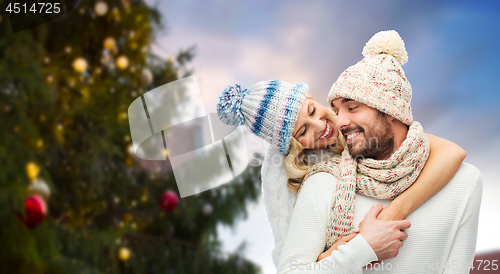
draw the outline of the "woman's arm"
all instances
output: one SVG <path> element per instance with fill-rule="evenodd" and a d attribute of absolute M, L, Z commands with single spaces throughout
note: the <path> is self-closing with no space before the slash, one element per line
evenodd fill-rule
<path fill-rule="evenodd" d="M 460 167 L 466 156 L 466 152 L 459 146 L 449 141 L 426 133 L 430 144 L 430 154 L 426 164 L 414 184 L 395 199 L 382 211 L 378 217 L 381 220 L 402 220 L 408 215 L 421 205 L 451 180 Z"/>
<path fill-rule="evenodd" d="M 340 245 L 344 245 L 346 244 L 356 236 L 359 234 L 359 228 L 358 231 L 357 231 L 346 236 L 341 237 L 339 240 L 326 251 L 322 253 L 318 256 L 317 261 L 323 260 L 324 259 L 330 256 L 333 251 L 338 250 L 338 248 Z"/>

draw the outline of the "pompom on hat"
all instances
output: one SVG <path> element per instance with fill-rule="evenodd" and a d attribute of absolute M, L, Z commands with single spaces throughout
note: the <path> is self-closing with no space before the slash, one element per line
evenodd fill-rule
<path fill-rule="evenodd" d="M 331 107 L 331 102 L 338 98 L 347 98 L 360 102 L 389 115 L 399 120 L 406 125 L 411 125 L 413 120 L 410 103 L 411 102 L 412 92 L 411 86 L 407 79 L 401 66 L 408 61 L 408 56 L 404 42 L 397 32 L 392 30 L 377 32 L 366 44 L 362 52 L 364 59 L 344 71 L 333 85 L 328 96 L 328 103 Z"/>
<path fill-rule="evenodd" d="M 284 154 L 288 154 L 293 131 L 300 111 L 307 95 L 309 90 L 308 84 L 301 82 L 292 84 L 282 81 L 273 80 L 269 81 L 264 81 L 254 84 L 248 89 L 242 89 L 239 85 L 229 86 L 222 92 L 217 105 L 217 111 L 220 120 L 229 125 L 246 125 L 249 130 L 255 135 L 263 139 L 272 145 L 275 149 Z"/>

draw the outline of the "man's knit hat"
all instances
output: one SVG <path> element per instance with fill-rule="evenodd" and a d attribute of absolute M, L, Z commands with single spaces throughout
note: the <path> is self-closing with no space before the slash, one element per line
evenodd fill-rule
<path fill-rule="evenodd" d="M 412 94 L 411 86 L 407 79 L 401 66 L 408 61 L 408 56 L 406 51 L 404 42 L 395 30 L 377 32 L 367 43 L 362 52 L 364 59 L 344 71 L 333 85 L 328 96 L 328 103 L 331 107 L 332 100 L 339 98 L 347 98 L 360 102 L 387 114 L 399 120 L 406 125 L 410 125 L 413 121 L 411 109 L 410 105 Z"/>
<path fill-rule="evenodd" d="M 270 81 L 264 81 L 254 84 L 248 89 L 242 89 L 239 85 L 227 87 L 219 98 L 219 102 L 217 108 L 218 115 L 221 121 L 229 125 L 245 125 L 252 133 L 268 142 L 277 150 L 284 154 L 288 154 L 293 131 L 300 111 L 309 90 L 308 84 L 301 82 L 292 85 L 283 81 L 274 80 Z"/>

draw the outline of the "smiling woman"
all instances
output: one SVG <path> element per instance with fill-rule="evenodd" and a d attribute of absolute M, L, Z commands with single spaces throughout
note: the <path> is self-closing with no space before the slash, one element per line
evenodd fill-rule
<path fill-rule="evenodd" d="M 309 94 L 309 87 L 306 83 L 300 82 L 293 85 L 283 81 L 273 80 L 271 81 L 263 81 L 255 84 L 248 89 L 243 89 L 238 85 L 228 87 L 222 94 L 217 109 L 219 117 L 224 123 L 232 125 L 245 125 L 252 133 L 270 143 L 272 147 L 286 156 L 286 167 L 289 178 L 287 187 L 294 192 L 298 192 L 303 179 L 313 162 L 307 154 L 311 149 L 323 149 L 327 148 L 329 152 L 340 154 L 344 147 L 344 142 L 335 125 L 335 116 L 333 112 L 315 101 Z"/>
<path fill-rule="evenodd" d="M 287 181 L 287 186 L 290 191 L 294 192 L 298 192 L 302 184 L 304 178 L 312 165 L 318 161 L 321 157 L 315 157 L 314 150 L 327 148 L 327 153 L 332 152 L 340 155 L 345 145 L 344 137 L 339 132 L 335 125 L 336 119 L 334 112 L 318 103 L 308 94 L 300 111 L 297 120 L 295 124 L 293 137 L 290 142 L 290 150 L 286 158 L 286 171 L 289 177 Z M 323 157 L 325 151 L 321 151 Z"/>

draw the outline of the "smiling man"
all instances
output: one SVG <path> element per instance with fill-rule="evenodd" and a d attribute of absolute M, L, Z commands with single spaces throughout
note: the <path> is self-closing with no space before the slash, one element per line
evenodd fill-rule
<path fill-rule="evenodd" d="M 324 121 L 336 121 L 331 127 L 338 128 L 347 141 L 348 148 L 339 155 L 318 162 L 308 168 L 295 203 L 285 239 L 277 256 L 279 273 L 360 273 L 372 271 L 386 273 L 467 273 L 475 252 L 478 216 L 481 198 L 482 180 L 478 169 L 462 161 L 466 153 L 461 149 L 442 150 L 448 142 L 433 136 L 433 160 L 429 160 L 431 145 L 421 125 L 412 118 L 410 103 L 412 94 L 411 87 L 401 67 L 408 59 L 402 38 L 394 31 L 383 31 L 373 36 L 363 50 L 364 59 L 345 70 L 333 85 L 328 98 L 329 104 L 337 114 L 337 118 L 329 118 L 317 111 L 313 104 L 305 103 L 301 109 L 305 120 L 297 121 L 294 131 L 295 136 L 302 145 L 310 145 L 328 138 L 330 125 Z M 263 164 L 263 184 L 277 177 L 267 178 L 265 168 L 273 164 Z M 383 216 L 382 206 L 397 213 Z M 395 247 L 391 250 L 381 251 L 380 247 Z M 425 182 L 418 183 L 416 178 L 425 178 Z M 441 157 L 435 158 L 436 153 L 441 150 Z"/>
<path fill-rule="evenodd" d="M 388 170 L 383 176 L 399 176 L 409 168 L 425 164 L 425 159 L 421 159 L 426 149 L 422 149 L 427 139 L 420 124 L 413 119 L 410 105 L 412 90 L 401 66 L 407 62 L 408 57 L 402 40 L 395 31 L 378 32 L 372 39 L 377 43 L 368 42 L 363 51 L 364 59 L 344 71 L 333 85 L 328 97 L 328 103 L 337 115 L 336 125 L 345 137 L 349 154 L 344 153 L 341 164 L 341 174 L 364 172 L 366 163 L 379 166 L 372 172 L 379 172 L 383 169 Z M 482 181 L 479 170 L 470 164 L 464 163 L 449 183 L 407 217 L 413 226 L 407 229 L 408 237 L 396 258 L 387 260 L 377 266 L 369 265 L 368 269 L 374 269 L 384 273 L 469 273 L 469 267 L 474 257 L 477 233 L 478 218 L 481 199 Z M 356 199 L 356 214 L 365 214 L 371 205 L 379 201 L 358 195 Z"/>

